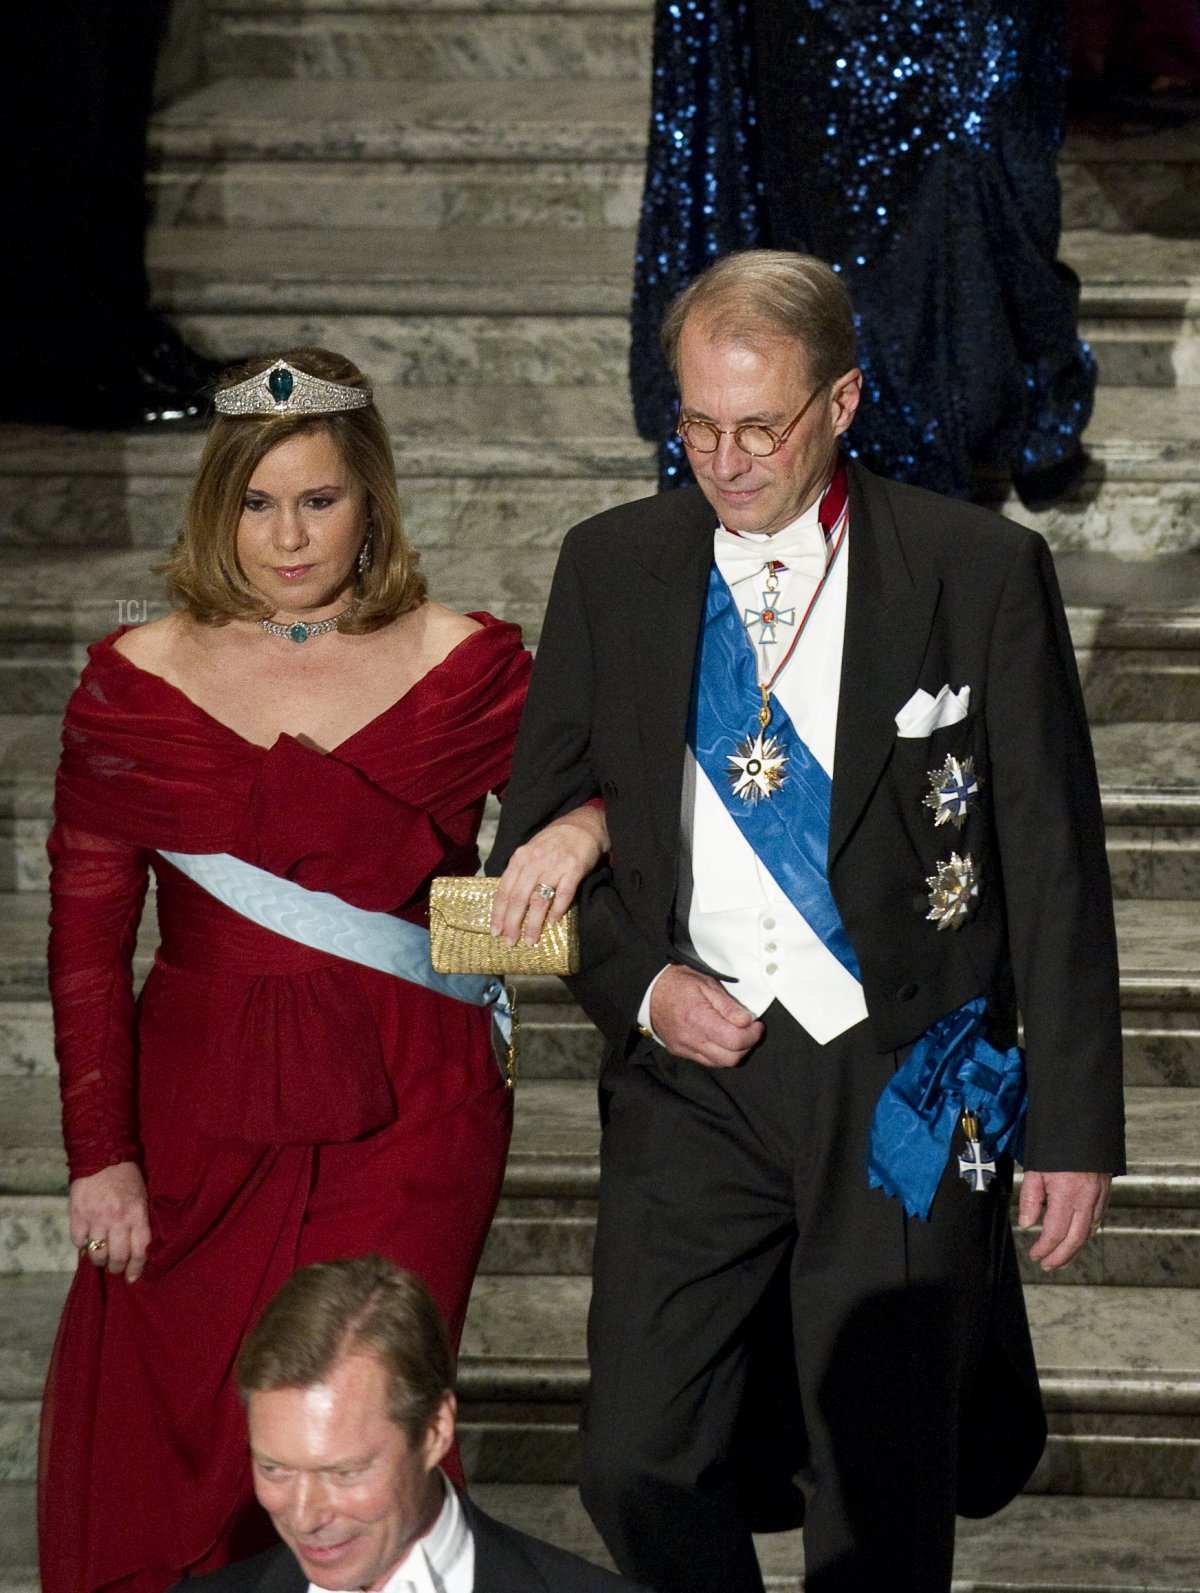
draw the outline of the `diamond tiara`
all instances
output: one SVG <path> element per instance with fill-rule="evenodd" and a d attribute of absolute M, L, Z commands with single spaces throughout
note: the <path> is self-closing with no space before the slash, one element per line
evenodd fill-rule
<path fill-rule="evenodd" d="M 268 369 L 236 385 L 218 390 L 214 397 L 214 406 L 218 413 L 237 416 L 333 413 L 359 409 L 372 403 L 372 390 L 316 378 L 280 358 Z"/>

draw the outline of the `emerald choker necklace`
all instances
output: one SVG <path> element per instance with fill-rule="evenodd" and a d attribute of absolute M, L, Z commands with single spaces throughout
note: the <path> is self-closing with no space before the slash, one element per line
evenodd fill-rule
<path fill-rule="evenodd" d="M 324 635 L 336 629 L 339 621 L 352 613 L 357 604 L 353 601 L 339 613 L 317 622 L 296 621 L 290 625 L 264 618 L 258 620 L 258 627 L 268 634 L 282 640 L 289 640 L 297 644 L 301 644 L 313 637 Z"/>

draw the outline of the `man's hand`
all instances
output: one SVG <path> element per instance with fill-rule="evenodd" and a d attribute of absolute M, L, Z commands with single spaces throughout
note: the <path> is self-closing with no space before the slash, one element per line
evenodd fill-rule
<path fill-rule="evenodd" d="M 654 984 L 650 1000 L 650 1019 L 652 1028 L 670 1052 L 709 1067 L 735 1067 L 762 1037 L 764 1026 L 714 978 L 685 966 L 673 965 L 664 970 Z"/>
<path fill-rule="evenodd" d="M 1045 1206 L 1041 1235 L 1029 1249 L 1029 1256 L 1047 1271 L 1059 1268 L 1070 1262 L 1098 1227 L 1108 1202 L 1112 1179 L 1110 1174 L 1075 1172 L 1039 1172 L 1026 1170 L 1023 1176 L 1018 1207 L 1018 1228 L 1025 1229 L 1032 1227 Z"/>
<path fill-rule="evenodd" d="M 124 1273 L 128 1282 L 135 1282 L 142 1273 L 151 1236 L 146 1191 L 141 1171 L 135 1163 L 123 1162 L 73 1181 L 69 1189 L 69 1223 L 71 1240 L 81 1252 L 89 1241 L 103 1241 L 93 1249 L 85 1252 L 88 1262 L 111 1273 Z"/>

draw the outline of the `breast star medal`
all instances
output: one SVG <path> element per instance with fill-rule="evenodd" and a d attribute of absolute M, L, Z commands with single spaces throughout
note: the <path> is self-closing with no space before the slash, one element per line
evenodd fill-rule
<path fill-rule="evenodd" d="M 769 799 L 786 781 L 786 754 L 777 739 L 766 734 L 770 713 L 764 695 L 764 706 L 760 714 L 760 728 L 756 737 L 746 737 L 728 758 L 727 775 L 732 784 L 734 794 L 754 804 L 764 798 Z"/>
<path fill-rule="evenodd" d="M 927 920 L 934 922 L 938 930 L 961 928 L 971 915 L 979 895 L 979 877 L 969 853 L 961 856 L 953 852 L 948 860 L 938 861 L 936 874 L 928 877 L 930 910 L 926 915 Z"/>
<path fill-rule="evenodd" d="M 965 1150 L 958 1155 L 959 1176 L 976 1193 L 984 1193 L 997 1176 L 995 1160 L 985 1150 L 981 1142 L 979 1121 L 975 1114 L 969 1111 L 962 1114 L 961 1126 L 966 1142 Z"/>
<path fill-rule="evenodd" d="M 923 799 L 923 805 L 932 810 L 936 827 L 949 823 L 959 829 L 978 801 L 981 780 L 975 774 L 972 756 L 961 760 L 948 754 L 943 765 L 927 773 L 930 791 Z"/>

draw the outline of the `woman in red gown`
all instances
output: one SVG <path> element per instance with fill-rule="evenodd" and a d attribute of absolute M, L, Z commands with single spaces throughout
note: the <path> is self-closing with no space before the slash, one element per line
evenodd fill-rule
<path fill-rule="evenodd" d="M 39 1515 L 43 1593 L 158 1593 L 182 1576 L 231 1561 L 267 1542 L 249 1487 L 244 1423 L 229 1377 L 245 1332 L 286 1276 L 303 1264 L 377 1249 L 426 1279 L 458 1340 L 476 1267 L 501 1188 L 513 1102 L 493 1055 L 489 1012 L 287 938 L 225 907 L 159 853 L 227 853 L 307 888 L 422 925 L 433 874 L 474 874 L 483 800 L 505 783 L 530 665 L 517 628 L 484 615 L 460 616 L 430 601 L 400 523 L 389 438 L 357 368 L 324 350 L 299 350 L 268 391 L 261 360 L 226 385 L 250 413 L 217 415 L 167 575 L 176 612 L 97 642 L 67 711 L 53 831 L 50 965 L 69 1169 L 71 1235 L 82 1252 L 49 1369 L 43 1415 Z M 508 884 L 557 887 L 557 915 L 604 844 L 602 813 L 586 809 L 542 833 Z M 133 997 L 132 954 L 150 872 L 156 876 L 160 945 L 140 998 Z M 528 926 L 534 935 L 547 904 L 536 895 Z"/>

